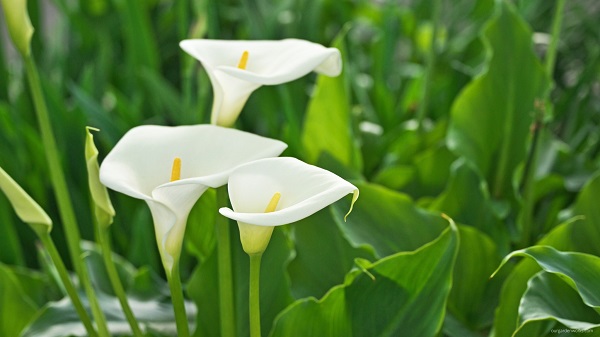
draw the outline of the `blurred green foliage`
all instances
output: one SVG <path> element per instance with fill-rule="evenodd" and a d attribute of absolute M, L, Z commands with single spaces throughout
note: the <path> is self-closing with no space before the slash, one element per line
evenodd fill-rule
<path fill-rule="evenodd" d="M 263 335 L 292 336 L 289 331 L 339 336 L 452 336 L 552 336 L 552 329 L 573 328 L 560 312 L 544 311 L 533 305 L 555 293 L 585 315 L 578 318 L 591 326 L 600 324 L 597 303 L 585 304 L 577 287 L 542 271 L 532 260 L 509 261 L 492 280 L 488 278 L 507 253 L 537 244 L 599 257 L 600 227 L 597 203 L 600 195 L 600 5 L 594 0 L 566 1 L 555 66 L 550 73 L 544 66 L 557 0 L 420 0 L 295 0 L 222 0 L 28 0 L 34 28 L 32 52 L 36 56 L 80 229 L 85 240 L 94 238 L 83 151 L 86 125 L 102 129 L 95 137 L 102 159 L 128 129 L 141 124 L 173 125 L 207 123 L 212 102 L 210 82 L 201 65 L 178 48 L 179 41 L 186 38 L 261 39 L 302 38 L 341 49 L 344 60 L 344 76 L 318 79 L 314 74 L 277 87 L 263 87 L 251 96 L 236 127 L 293 144 L 284 155 L 295 156 L 353 181 L 362 193 L 347 223 L 342 220 L 350 200 L 344 200 L 296 224 L 277 229 L 264 258 L 262 271 Z M 52 235 L 66 258 L 66 247 L 22 64 L 6 39 L 0 47 L 0 164 L 50 215 L 56 224 Z M 34 235 L 14 214 L 4 196 L 0 195 L 0 334 L 13 336 L 23 329 L 47 301 L 60 301 L 62 294 L 42 249 L 38 251 Z M 216 207 L 214 191 L 205 193 L 191 214 L 181 268 L 188 298 L 197 304 L 196 336 L 217 336 L 219 327 L 214 222 Z M 111 193 L 117 214 L 111 231 L 115 252 L 125 258 L 130 294 L 161 292 L 160 267 L 150 215 L 144 202 Z M 247 259 L 236 236 L 232 237 L 238 336 L 247 336 Z M 448 213 L 460 226 L 450 230 L 438 213 Z M 545 316 L 544 324 L 530 322 L 534 315 Z M 60 303 L 43 312 L 61 311 Z M 94 279 L 101 290 L 105 281 Z M 12 311 L 1 310 L 20 302 Z M 19 320 L 9 321 L 18 312 Z"/>

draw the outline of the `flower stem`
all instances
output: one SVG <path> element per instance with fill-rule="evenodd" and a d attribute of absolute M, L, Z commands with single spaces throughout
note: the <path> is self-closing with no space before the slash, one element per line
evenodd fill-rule
<path fill-rule="evenodd" d="M 108 229 L 97 227 L 98 240 L 100 244 L 103 258 L 107 273 L 115 294 L 118 298 L 126 318 L 132 330 L 134 336 L 139 337 L 144 336 L 130 306 L 123 286 L 119 277 L 116 267 L 112 258 L 112 253 Z"/>
<path fill-rule="evenodd" d="M 97 299 L 95 296 L 89 296 L 88 299 L 92 313 L 94 317 L 96 324 L 99 337 L 111 337 L 106 320 L 104 313 L 101 308 Z M 92 294 L 94 293 L 91 280 L 88 273 L 84 273 L 80 279 L 80 281 L 84 288 L 86 294 Z M 90 254 L 86 252 L 81 255 L 81 261 L 85 264 L 85 260 Z"/>
<path fill-rule="evenodd" d="M 171 296 L 175 317 L 177 329 L 177 333 L 178 337 L 189 337 L 189 329 L 185 307 L 183 292 L 181 281 L 179 273 L 179 261 L 175 260 L 171 272 L 167 271 L 167 275 L 168 283 L 170 288 Z"/>
<path fill-rule="evenodd" d="M 250 329 L 250 337 L 261 337 L 260 316 L 260 306 L 259 302 L 260 296 L 260 289 L 259 285 L 260 275 L 260 268 L 262 253 L 257 254 L 249 254 L 250 260 L 249 293 L 249 307 Z"/>
<path fill-rule="evenodd" d="M 436 62 L 437 52 L 437 37 L 440 24 L 441 4 L 441 0 L 433 0 L 432 13 L 432 19 L 433 28 L 430 48 L 427 52 L 426 59 L 426 65 L 424 81 L 422 88 L 420 103 L 416 114 L 419 131 L 423 131 L 424 123 L 429 105 L 431 90 L 431 84 L 433 80 L 433 75 Z"/>
<path fill-rule="evenodd" d="M 535 204 L 534 195 L 535 171 L 537 164 L 540 145 L 539 137 L 544 126 L 544 115 L 548 113 L 552 114 L 552 111 L 544 111 L 543 109 L 551 110 L 553 106 L 550 101 L 550 90 L 548 90 L 544 98 L 544 102 L 538 102 L 536 109 L 541 109 L 541 111 L 536 111 L 536 116 L 533 122 L 533 136 L 526 162 L 520 188 L 523 195 L 523 205 L 520 216 L 521 230 L 522 230 L 519 247 L 526 247 L 530 245 L 530 239 L 532 236 L 533 217 Z M 552 23 L 551 40 L 545 58 L 545 66 L 548 77 L 552 79 L 554 70 L 558 43 L 560 35 L 562 21 L 565 3 L 565 0 L 558 0 L 556 4 L 555 11 Z"/>
<path fill-rule="evenodd" d="M 56 143 L 52 129 L 48 111 L 44 97 L 37 68 L 32 55 L 24 57 L 29 85 L 33 99 L 43 144 L 45 148 L 46 159 L 48 164 L 50 179 L 52 183 L 57 201 L 59 212 L 64 226 L 68 249 L 72 263 L 77 274 L 81 280 L 88 279 L 87 270 L 80 258 L 81 252 L 79 244 L 81 239 L 66 182 L 61 166 Z M 86 289 L 86 294 L 89 299 L 92 307 L 95 301 L 90 299 L 96 298 L 92 287 Z M 98 317 L 94 315 L 97 324 L 103 323 L 103 317 Z M 100 308 L 94 308 L 93 313 L 102 313 Z"/>
<path fill-rule="evenodd" d="M 235 337 L 235 321 L 233 301 L 232 269 L 231 264 L 230 230 L 228 218 L 221 216 L 217 216 L 216 221 L 218 260 L 219 286 L 219 292 L 221 337 Z M 227 206 L 228 198 L 226 185 L 217 189 L 217 205 L 220 207 Z"/>
<path fill-rule="evenodd" d="M 66 268 L 49 233 L 39 233 L 39 237 L 48 252 L 51 259 L 55 265 L 64 287 L 73 304 L 74 307 L 89 336 L 94 337 L 98 337 L 90 318 L 84 307 L 74 286 L 69 276 Z"/>

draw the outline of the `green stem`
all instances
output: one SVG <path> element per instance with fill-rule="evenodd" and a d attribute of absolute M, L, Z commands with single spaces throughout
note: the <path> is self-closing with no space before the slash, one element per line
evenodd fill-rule
<path fill-rule="evenodd" d="M 437 52 L 437 47 L 436 49 L 438 31 L 440 24 L 441 4 L 441 0 L 433 0 L 432 17 L 433 28 L 431 44 L 426 56 L 426 63 L 425 76 L 421 94 L 421 98 L 416 115 L 418 124 L 419 131 L 423 131 L 424 123 L 429 105 L 431 89 L 431 83 L 433 79 L 433 75 L 436 62 Z"/>
<path fill-rule="evenodd" d="M 81 252 L 79 244 L 81 239 L 66 182 L 64 174 L 62 170 L 56 143 L 52 129 L 48 111 L 44 97 L 37 68 L 32 55 L 24 57 L 29 85 L 34 103 L 43 144 L 44 144 L 46 157 L 51 181 L 54 188 L 54 193 L 57 200 L 58 207 L 65 231 L 69 253 L 75 271 L 81 280 L 88 279 L 87 270 L 84 266 L 80 258 Z M 91 288 L 86 290 L 86 294 L 89 299 L 95 298 L 94 290 Z M 94 315 L 95 320 L 98 324 L 102 323 L 103 319 Z M 93 313 L 102 312 L 98 308 L 94 308 Z M 94 301 L 90 300 L 90 304 L 93 305 Z"/>
<path fill-rule="evenodd" d="M 68 274 L 67 270 L 53 241 L 48 233 L 38 233 L 39 237 L 43 243 L 51 258 L 62 281 L 63 285 L 75 308 L 75 309 L 89 336 L 94 337 L 98 337 L 98 335 L 94 328 L 90 318 L 84 307 L 74 286 Z"/>
<path fill-rule="evenodd" d="M 260 297 L 260 289 L 259 285 L 260 275 L 260 268 L 262 253 L 257 254 L 249 254 L 250 259 L 249 294 L 249 308 L 250 330 L 250 337 L 261 337 L 260 316 L 260 305 L 259 301 Z"/>
<path fill-rule="evenodd" d="M 562 23 L 564 8 L 566 1 L 564 0 L 558 0 L 556 6 L 555 13 L 552 24 L 551 39 L 548 49 L 546 53 L 545 62 L 546 70 L 548 75 L 552 76 L 554 69 L 556 59 L 557 49 Z"/>
<path fill-rule="evenodd" d="M 523 207 L 520 217 L 521 229 L 522 231 L 519 246 L 524 247 L 529 246 L 533 222 L 533 216 L 535 204 L 534 196 L 535 170 L 537 166 L 538 154 L 540 146 L 539 136 L 544 125 L 544 116 L 545 112 L 543 111 L 536 111 L 536 115 L 533 128 L 534 132 L 530 149 L 526 162 L 521 187 L 523 198 Z M 565 3 L 565 0 L 558 0 L 556 6 L 552 24 L 551 40 L 546 54 L 545 65 L 548 76 L 552 80 L 556 58 L 558 42 L 560 34 Z M 550 90 L 548 90 L 544 99 L 544 107 L 547 109 L 552 109 L 552 105 L 550 101 Z"/>
<path fill-rule="evenodd" d="M 221 337 L 235 337 L 235 321 L 233 299 L 232 269 L 231 262 L 230 232 L 229 221 L 227 217 L 217 215 L 216 222 L 218 258 L 219 287 L 219 292 Z M 217 189 L 217 206 L 222 207 L 227 206 L 228 202 L 227 187 L 223 186 Z"/>
<path fill-rule="evenodd" d="M 126 318 L 132 330 L 134 336 L 139 337 L 144 336 L 130 306 L 123 286 L 118 274 L 116 267 L 112 258 L 112 253 L 108 229 L 97 227 L 98 240 L 100 244 L 103 258 L 107 273 L 115 294 L 118 298 Z"/>
<path fill-rule="evenodd" d="M 111 337 L 108 327 L 104 313 L 101 308 L 97 299 L 94 295 L 88 298 L 88 300 L 97 326 L 98 332 L 99 337 Z M 92 283 L 89 277 L 89 273 L 84 273 L 80 279 L 86 293 L 87 294 L 93 293 Z M 81 255 L 81 261 L 85 263 L 85 259 L 90 255 L 87 252 Z"/>
<path fill-rule="evenodd" d="M 171 296 L 175 317 L 177 329 L 178 337 L 189 337 L 189 329 L 185 307 L 183 292 L 181 281 L 179 273 L 179 261 L 175 260 L 171 272 L 167 271 L 166 270 L 168 282 L 170 288 Z"/>

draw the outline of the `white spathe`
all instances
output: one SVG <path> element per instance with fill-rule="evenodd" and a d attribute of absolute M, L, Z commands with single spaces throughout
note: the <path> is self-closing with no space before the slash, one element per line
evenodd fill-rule
<path fill-rule="evenodd" d="M 100 179 L 107 187 L 135 198 L 145 200 L 150 208 L 154 222 L 156 238 L 165 270 L 171 272 L 174 263 L 179 257 L 187 220 L 190 210 L 204 191 L 210 187 L 215 188 L 226 184 L 230 173 L 239 165 L 255 160 L 279 155 L 288 146 L 283 142 L 232 129 L 209 125 L 180 126 L 172 127 L 147 125 L 136 127 L 127 132 L 106 157 L 100 167 Z M 176 157 L 181 158 L 181 180 L 170 181 L 173 161 Z"/>
<path fill-rule="evenodd" d="M 208 74 L 213 86 L 214 98 L 210 123 L 228 127 L 234 124 L 250 94 L 262 85 L 276 85 L 295 80 L 313 71 L 329 76 L 338 76 L 343 68 L 339 49 L 326 47 L 306 40 L 292 39 L 276 40 L 272 41 L 264 40 L 251 41 L 247 40 L 217 40 L 195 39 L 180 41 L 180 47 L 189 54 L 201 62 Z M 248 51 L 248 61 L 245 69 L 237 68 L 244 51 Z"/>
<path fill-rule="evenodd" d="M 219 210 L 222 215 L 246 224 L 261 226 L 276 226 L 288 224 L 305 218 L 313 214 L 340 199 L 347 194 L 353 193 L 352 206 L 358 197 L 359 191 L 355 186 L 331 172 L 312 165 L 307 164 L 295 158 L 283 157 L 279 158 L 270 158 L 254 161 L 236 168 L 229 177 L 228 187 L 230 200 L 234 210 L 224 207 Z M 265 213 L 265 208 L 277 191 L 282 195 L 274 212 Z"/>

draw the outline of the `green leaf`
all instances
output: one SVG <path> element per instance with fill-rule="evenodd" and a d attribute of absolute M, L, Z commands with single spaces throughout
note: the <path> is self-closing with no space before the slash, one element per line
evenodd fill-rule
<path fill-rule="evenodd" d="M 21 280 L 15 272 L 4 265 L 0 263 L 0 309 L 0 335 L 5 336 L 17 336 L 33 317 L 39 308 L 35 301 L 30 298 L 27 290 L 23 288 Z"/>
<path fill-rule="evenodd" d="M 310 163 L 316 163 L 322 152 L 327 152 L 343 164 L 360 172 L 362 165 L 362 160 L 353 135 L 350 100 L 344 70 L 338 77 L 329 77 L 322 75 L 318 76 L 316 87 L 307 109 L 302 137 L 302 143 L 304 151 L 304 159 Z M 346 61 L 344 38 L 346 34 L 345 30 L 338 35 L 332 46 L 338 48 L 342 54 L 342 59 Z"/>
<path fill-rule="evenodd" d="M 584 187 L 577 198 L 572 214 L 585 217 L 583 219 L 575 218 L 571 221 L 561 224 L 540 240 L 539 245 L 548 245 L 560 250 L 584 252 L 589 254 L 600 255 L 600 250 L 597 244 L 600 240 L 598 229 L 600 225 L 600 219 L 594 215 L 598 210 L 597 202 L 600 198 L 600 174 L 597 173 Z M 516 323 L 520 301 L 526 289 L 528 280 L 541 269 L 533 260 L 524 260 L 519 263 L 504 283 L 493 327 L 495 337 L 510 337 L 516 328 Z"/>
<path fill-rule="evenodd" d="M 128 261 L 114 254 L 113 258 L 120 277 L 126 289 L 129 303 L 136 317 L 146 331 L 156 331 L 167 336 L 176 336 L 176 327 L 172 304 L 169 298 L 170 293 L 166 282 L 147 268 L 136 269 Z M 131 335 L 130 328 L 117 298 L 112 295 L 112 287 L 107 275 L 98 246 L 91 242 L 84 241 L 81 246 L 86 255 L 85 261 L 90 272 L 91 279 L 95 288 L 98 302 L 107 319 L 109 331 L 114 335 Z M 49 337 L 76 336 L 88 336 L 69 298 L 65 297 L 59 301 L 47 303 L 45 307 L 38 311 L 35 318 L 23 333 L 21 337 L 45 336 Z M 192 302 L 186 301 L 186 310 L 189 322 L 194 325 L 197 312 Z M 79 295 L 86 309 L 90 310 L 89 302 L 82 291 Z"/>
<path fill-rule="evenodd" d="M 315 214 L 296 223 L 292 227 L 292 235 L 294 239 L 296 255 L 289 264 L 287 269 L 291 282 L 291 291 L 295 298 L 299 298 L 311 296 L 316 297 L 322 297 L 333 286 L 343 283 L 345 276 L 353 267 L 355 258 L 373 259 L 372 254 L 364 249 L 354 248 L 345 238 L 333 219 L 330 209 L 326 208 Z"/>
<path fill-rule="evenodd" d="M 560 327 L 555 326 L 551 329 L 543 331 L 549 322 L 559 322 L 569 330 L 578 330 L 581 335 L 600 337 L 600 315 L 582 302 L 578 293 L 564 282 L 559 276 L 546 272 L 540 272 L 530 280 L 519 309 L 519 327 L 515 333 L 514 337 L 525 337 L 532 336 L 531 330 L 539 331 L 536 336 L 546 335 L 555 337 Z"/>
<path fill-rule="evenodd" d="M 442 325 L 447 298 L 452 284 L 452 271 L 458 247 L 458 231 L 453 225 L 441 234 L 438 238 L 413 252 L 402 252 L 387 257 L 365 267 L 368 273 L 357 271 L 351 272 L 343 285 L 335 287 L 320 300 L 310 298 L 297 301 L 278 316 L 271 337 L 288 336 L 319 336 L 328 337 L 351 336 L 357 337 L 364 336 L 372 337 L 387 336 L 436 336 Z"/>
<path fill-rule="evenodd" d="M 600 257 L 576 252 L 561 252 L 549 246 L 534 246 L 521 250 L 515 251 L 506 256 L 498 268 L 499 270 L 511 258 L 517 256 L 528 257 L 534 259 L 539 266 L 544 270 L 559 276 L 578 291 L 586 304 L 600 310 L 600 291 L 597 286 L 597 281 L 600 280 Z"/>
<path fill-rule="evenodd" d="M 360 200 L 355 204 L 352 212 L 345 223 L 343 219 L 349 207 L 349 201 L 345 199 L 333 205 L 334 217 L 340 228 L 352 245 L 356 247 L 369 244 L 374 250 L 377 257 L 383 257 L 402 251 L 413 250 L 434 239 L 445 227 L 445 221 L 441 218 L 416 207 L 411 199 L 407 196 L 375 184 L 363 183 L 355 183 L 361 194 Z"/>
<path fill-rule="evenodd" d="M 451 110 L 451 123 L 448 131 L 447 142 L 450 149 L 474 163 L 489 183 L 492 196 L 496 198 L 506 198 L 512 195 L 512 177 L 516 168 L 525 158 L 535 99 L 542 98 L 548 87 L 549 81 L 532 47 L 532 34 L 527 25 L 507 2 L 501 1 L 497 7 L 498 15 L 487 25 L 482 38 L 487 42 L 491 56 L 487 70 L 483 75 L 474 79 L 461 93 L 456 99 Z"/>
<path fill-rule="evenodd" d="M 493 238 L 496 243 L 503 249 L 508 251 L 509 241 L 507 228 L 500 220 L 493 208 L 491 202 L 487 185 L 474 166 L 463 158 L 460 158 L 452 164 L 451 169 L 450 179 L 443 193 L 438 196 L 429 207 L 430 209 L 442 212 L 453 218 L 457 222 L 475 227 Z"/>
<path fill-rule="evenodd" d="M 489 276 L 500 261 L 501 257 L 498 252 L 496 243 L 486 235 L 473 227 L 459 226 L 460 243 L 453 276 L 453 285 L 448 302 L 448 309 L 455 319 L 459 321 L 465 326 L 475 331 L 485 328 L 493 319 L 494 310 L 499 300 L 499 295 L 504 277 L 498 277 L 490 280 Z"/>
<path fill-rule="evenodd" d="M 185 246 L 188 251 L 195 256 L 202 262 L 208 258 L 212 252 L 216 244 L 215 219 L 217 214 L 216 193 L 216 189 L 208 189 L 202 196 L 193 208 L 188 218 L 188 226 L 186 227 Z"/>

